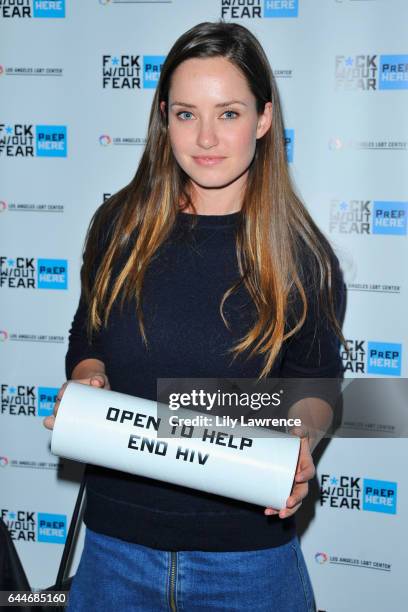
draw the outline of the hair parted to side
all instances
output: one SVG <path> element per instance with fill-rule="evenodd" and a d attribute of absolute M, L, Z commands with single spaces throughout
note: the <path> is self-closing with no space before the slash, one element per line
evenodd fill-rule
<path fill-rule="evenodd" d="M 202 22 L 180 36 L 171 49 L 164 62 L 150 112 L 146 145 L 135 175 L 131 182 L 103 204 L 94 215 L 86 238 L 81 278 L 84 293 L 89 305 L 88 332 L 89 336 L 107 323 L 113 305 L 119 294 L 122 307 L 125 300 L 136 297 L 136 310 L 143 342 L 148 346 L 142 311 L 142 287 L 146 270 L 152 257 L 172 231 L 178 211 L 190 206 L 195 211 L 187 187 L 189 178 L 179 166 L 173 155 L 167 129 L 167 107 L 172 74 L 181 63 L 191 58 L 224 57 L 241 70 L 256 101 L 258 114 L 262 114 L 266 102 L 272 101 L 272 125 L 265 135 L 257 140 L 254 158 L 250 166 L 242 207 L 242 222 L 237 229 L 236 248 L 241 278 L 226 291 L 220 303 L 220 314 L 228 329 L 229 325 L 223 311 L 225 300 L 244 283 L 256 307 L 257 319 L 254 325 L 230 350 L 234 360 L 238 354 L 248 351 L 247 359 L 255 354 L 266 355 L 259 379 L 268 375 L 284 341 L 295 334 L 302 326 L 306 318 L 308 303 L 300 253 L 302 244 L 310 251 L 313 273 L 308 282 L 312 282 L 320 303 L 341 342 L 345 345 L 334 302 L 332 249 L 295 192 L 290 179 L 286 157 L 282 111 L 277 86 L 267 57 L 257 38 L 241 24 L 221 22 Z M 107 227 L 111 228 L 110 237 L 98 266 L 94 282 L 90 281 L 98 253 L 97 246 Z M 112 269 L 130 243 L 132 236 L 134 241 L 128 258 L 111 288 Z M 304 309 L 300 316 L 293 315 L 293 296 L 299 296 Z M 166 115 L 161 112 L 160 101 L 166 102 Z M 289 319 L 296 323 L 288 329 Z"/>

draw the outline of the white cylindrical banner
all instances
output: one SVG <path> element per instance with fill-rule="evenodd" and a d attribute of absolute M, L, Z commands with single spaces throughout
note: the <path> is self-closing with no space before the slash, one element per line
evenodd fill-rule
<path fill-rule="evenodd" d="M 168 406 L 144 399 L 73 382 L 69 382 L 62 398 L 55 421 L 51 444 L 52 453 L 64 457 L 181 485 L 267 507 L 284 508 L 291 491 L 300 449 L 300 439 L 296 436 L 257 427 L 245 427 L 236 424 L 233 428 L 217 425 L 217 416 L 209 416 L 193 410 L 179 409 L 172 415 Z"/>

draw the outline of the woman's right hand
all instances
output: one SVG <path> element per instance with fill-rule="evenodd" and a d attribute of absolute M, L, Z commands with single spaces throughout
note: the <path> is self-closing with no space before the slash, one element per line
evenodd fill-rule
<path fill-rule="evenodd" d="M 110 390 L 110 386 L 108 378 L 105 373 L 97 373 L 88 378 L 80 379 L 75 379 L 73 382 L 89 385 Z M 48 416 L 43 419 L 43 425 L 48 429 L 52 430 L 54 426 L 55 420 L 58 410 L 59 404 L 62 398 L 68 383 L 69 382 L 65 382 L 61 387 L 58 392 L 56 401 L 53 410 L 53 415 Z"/>

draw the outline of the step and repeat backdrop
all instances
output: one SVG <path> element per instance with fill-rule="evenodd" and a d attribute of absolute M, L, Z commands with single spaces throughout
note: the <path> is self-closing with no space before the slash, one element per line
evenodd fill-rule
<path fill-rule="evenodd" d="M 408 117 L 408 44 L 406 36 L 408 5 L 405 0 L 74 0 L 0 0 L 0 174 L 0 293 L 2 306 L 0 316 L 0 512 L 11 534 L 33 589 L 54 583 L 83 467 L 50 454 L 50 432 L 43 427 L 42 418 L 52 412 L 56 393 L 65 378 L 64 365 L 68 332 L 79 296 L 79 276 L 83 239 L 92 214 L 102 201 L 131 180 L 143 149 L 150 106 L 166 53 L 180 34 L 199 22 L 222 19 L 246 25 L 259 38 L 267 53 L 280 90 L 284 112 L 288 159 L 295 186 L 319 225 L 331 241 L 341 261 L 348 288 L 348 304 L 344 330 L 352 351 L 343 355 L 346 378 L 406 379 L 408 331 L 405 321 L 407 286 Z M 407 440 L 403 438 L 364 439 L 363 424 L 361 438 L 329 440 L 316 453 L 317 471 L 309 496 L 298 513 L 302 546 L 316 594 L 318 609 L 325 612 L 401 610 L 406 563 L 402 542 L 408 537 L 406 483 Z M 70 571 L 75 572 L 83 544 L 82 525 Z"/>

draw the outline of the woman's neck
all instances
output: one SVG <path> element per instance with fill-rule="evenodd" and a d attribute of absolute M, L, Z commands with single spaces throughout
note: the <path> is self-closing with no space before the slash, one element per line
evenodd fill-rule
<path fill-rule="evenodd" d="M 244 174 L 231 184 L 221 188 L 215 188 L 211 189 L 202 187 L 194 183 L 190 184 L 188 192 L 191 201 L 195 208 L 195 212 L 190 205 L 183 210 L 183 212 L 201 215 L 223 215 L 235 213 L 241 211 L 245 182 L 245 178 Z"/>
<path fill-rule="evenodd" d="M 189 207 L 182 210 L 183 213 L 196 214 L 202 216 L 208 215 L 213 216 L 217 215 L 220 216 L 231 214 L 239 212 L 241 209 L 236 207 L 236 206 L 232 209 L 226 209 L 222 207 L 217 207 L 214 211 L 214 207 L 208 208 L 202 206 L 200 207 L 196 207 L 196 210 L 194 211 Z"/>

